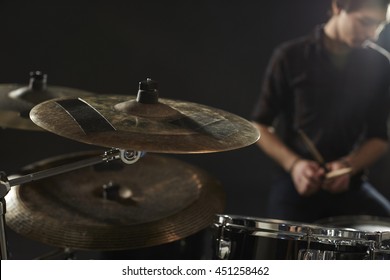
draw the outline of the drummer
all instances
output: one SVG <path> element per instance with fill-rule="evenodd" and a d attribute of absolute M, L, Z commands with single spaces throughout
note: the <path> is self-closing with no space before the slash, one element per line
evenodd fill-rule
<path fill-rule="evenodd" d="M 365 175 L 365 170 L 386 152 L 388 148 L 387 116 L 389 112 L 390 54 L 373 42 L 385 23 L 389 0 L 332 0 L 331 15 L 325 24 L 318 26 L 307 36 L 284 43 L 275 50 L 267 69 L 259 100 L 254 112 L 253 119 L 262 136 L 257 145 L 280 166 L 277 178 L 271 187 L 267 210 L 267 217 L 307 222 L 312 222 L 322 218 L 340 215 L 363 215 L 390 216 L 390 202 L 372 186 Z M 336 170 L 346 171 L 338 174 Z"/>

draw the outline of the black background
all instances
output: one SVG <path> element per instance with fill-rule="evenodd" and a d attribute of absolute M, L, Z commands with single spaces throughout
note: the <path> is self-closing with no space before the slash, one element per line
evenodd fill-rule
<path fill-rule="evenodd" d="M 196 0 L 90 1 L 42 1 L 0 0 L 0 83 L 16 83 L 24 85 L 28 82 L 28 73 L 33 70 L 40 70 L 48 74 L 49 85 L 63 86 L 91 91 L 95 93 L 133 95 L 137 94 L 138 82 L 148 77 L 159 81 L 160 97 L 190 101 L 221 109 L 249 119 L 258 95 L 266 65 L 274 47 L 284 41 L 310 32 L 315 25 L 326 22 L 330 0 L 262 0 Z M 228 152 L 197 155 L 171 155 L 202 168 L 221 181 L 227 194 L 227 204 L 224 213 L 262 217 L 274 163 L 263 154 L 256 146 L 251 146 Z M 95 148 L 48 133 L 3 129 L 0 132 L 0 169 L 9 174 L 16 172 L 23 166 L 36 161 L 61 154 Z M 372 179 L 386 196 L 390 198 L 390 179 L 387 170 L 390 159 L 386 156 L 372 168 Z M 14 258 L 30 257 L 25 248 L 14 254 Z M 10 232 L 10 244 L 18 239 Z M 387 39 L 383 37 L 384 46 Z"/>

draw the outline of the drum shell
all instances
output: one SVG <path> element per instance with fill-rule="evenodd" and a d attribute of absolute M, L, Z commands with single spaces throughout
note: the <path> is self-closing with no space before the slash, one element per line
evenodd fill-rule
<path fill-rule="evenodd" d="M 338 216 L 325 218 L 320 220 L 316 221 L 317 224 L 322 225 L 336 227 L 341 228 L 345 228 L 374 233 L 378 236 L 377 246 L 373 249 L 372 258 L 378 260 L 390 260 L 390 217 L 384 217 L 365 215 L 347 215 L 345 216 Z"/>
<path fill-rule="evenodd" d="M 213 259 L 245 259 L 278 260 L 319 259 L 354 259 L 359 260 L 372 258 L 372 251 L 375 241 L 364 235 L 347 230 L 339 231 L 332 228 L 326 228 L 313 224 L 300 224 L 296 222 L 231 215 L 217 215 L 213 227 Z"/>

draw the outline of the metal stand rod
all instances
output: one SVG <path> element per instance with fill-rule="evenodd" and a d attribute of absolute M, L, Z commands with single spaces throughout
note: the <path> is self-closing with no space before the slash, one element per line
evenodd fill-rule
<path fill-rule="evenodd" d="M 7 260 L 8 258 L 7 244 L 7 240 L 5 234 L 5 219 L 6 207 L 5 203 L 6 203 L 4 198 L 1 198 L 0 203 L 0 208 L 1 206 L 0 213 L 0 242 L 1 256 L 1 260 Z"/>
<path fill-rule="evenodd" d="M 132 151 L 127 151 L 113 148 L 109 151 L 106 151 L 103 155 L 86 159 L 56 167 L 10 179 L 9 180 L 4 172 L 0 172 L 0 207 L 1 205 L 0 214 L 0 241 L 1 259 L 4 260 L 8 259 L 7 244 L 5 233 L 5 215 L 6 211 L 5 198 L 11 187 L 57 175 L 104 162 L 108 162 L 120 158 L 124 163 L 129 164 L 135 163 L 143 154 L 142 152 Z"/>
<path fill-rule="evenodd" d="M 120 150 L 113 150 L 106 152 L 103 156 L 99 156 L 86 159 L 56 167 L 45 170 L 40 171 L 8 180 L 10 187 L 23 184 L 34 181 L 53 176 L 75 170 L 85 167 L 91 166 L 103 162 L 108 162 L 115 159 L 119 159 L 120 155 Z"/>

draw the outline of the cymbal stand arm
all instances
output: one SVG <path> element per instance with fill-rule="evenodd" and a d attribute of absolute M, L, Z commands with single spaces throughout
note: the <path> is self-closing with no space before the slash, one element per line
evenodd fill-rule
<path fill-rule="evenodd" d="M 9 184 L 11 187 L 42 179 L 60 174 L 79 169 L 85 167 L 91 166 L 103 162 L 107 162 L 121 158 L 120 157 L 120 150 L 116 149 L 112 149 L 112 150 L 105 152 L 104 155 L 90 158 L 52 168 L 25 175 L 11 179 L 9 179 Z"/>
<path fill-rule="evenodd" d="M 12 187 L 15 186 L 42 179 L 75 170 L 85 167 L 92 166 L 99 163 L 113 161 L 111 160 L 121 159 L 124 163 L 129 164 L 135 163 L 139 158 L 143 156 L 142 152 L 119 149 L 114 148 L 108 151 L 107 151 L 101 156 L 93 157 L 56 167 L 10 179 L 9 180 L 4 172 L 0 172 L 0 240 L 1 260 L 5 260 L 8 258 L 7 247 L 7 243 L 5 234 L 5 222 L 6 204 L 5 197 Z"/>
<path fill-rule="evenodd" d="M 9 180 L 4 172 L 0 172 L 0 241 L 1 259 L 4 260 L 8 258 L 7 249 L 7 243 L 5 234 L 5 224 L 6 204 L 5 197 L 10 190 L 12 186 L 19 185 L 49 177 L 64 173 L 85 167 L 91 166 L 103 162 L 108 162 L 117 159 L 121 158 L 121 151 L 118 149 L 112 149 L 107 151 L 101 156 L 94 157 L 86 159 L 56 167 L 41 171 L 10 179 Z"/>

